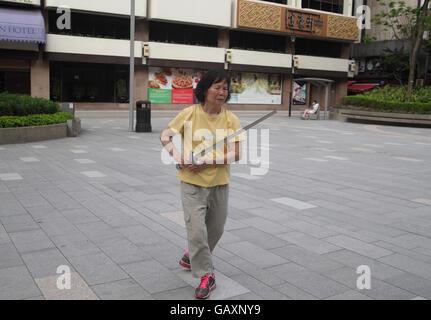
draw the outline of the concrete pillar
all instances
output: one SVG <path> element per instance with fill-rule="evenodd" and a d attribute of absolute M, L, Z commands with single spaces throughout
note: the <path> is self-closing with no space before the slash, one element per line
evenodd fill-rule
<path fill-rule="evenodd" d="M 220 48 L 224 48 L 228 49 L 230 46 L 230 37 L 229 30 L 227 29 L 219 29 L 218 32 L 218 47 Z"/>
<path fill-rule="evenodd" d="M 346 95 L 347 97 L 347 79 L 343 79 L 336 82 L 335 89 L 335 104 L 338 105 L 342 105 L 343 103 L 343 99 Z"/>
<path fill-rule="evenodd" d="M 282 88 L 282 104 L 281 106 L 282 110 L 289 110 L 289 101 L 291 86 L 291 78 L 289 74 L 285 74 L 283 75 Z M 292 105 L 292 111 L 293 109 L 293 103 Z"/>
<path fill-rule="evenodd" d="M 136 19 L 135 32 L 135 41 L 139 41 L 148 42 L 149 40 L 149 22 L 146 20 L 138 19 L 137 21 Z"/>
<path fill-rule="evenodd" d="M 348 16 L 352 16 L 353 2 L 353 0 L 344 0 L 343 5 L 343 15 Z"/>
<path fill-rule="evenodd" d="M 136 101 L 141 100 L 147 100 L 148 96 L 148 67 L 144 65 L 140 65 L 140 66 L 135 65 L 135 78 L 134 76 L 135 82 L 135 104 L 134 104 L 136 107 Z"/>
<path fill-rule="evenodd" d="M 31 60 L 30 75 L 31 96 L 36 97 L 48 99 L 50 98 L 50 80 L 49 61 L 43 59 L 41 54 L 37 60 Z"/>

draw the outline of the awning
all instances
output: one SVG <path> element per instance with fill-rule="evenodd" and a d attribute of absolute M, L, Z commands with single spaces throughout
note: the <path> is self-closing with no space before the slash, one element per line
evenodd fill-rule
<path fill-rule="evenodd" d="M 38 9 L 22 9 L 0 8 L 0 41 L 29 42 L 46 44 L 46 39 L 44 19 L 40 10 Z"/>
<path fill-rule="evenodd" d="M 374 84 L 362 84 L 354 83 L 356 84 L 352 84 L 348 85 L 348 90 L 349 90 L 357 92 L 361 92 L 368 91 L 373 89 L 378 85 Z"/>

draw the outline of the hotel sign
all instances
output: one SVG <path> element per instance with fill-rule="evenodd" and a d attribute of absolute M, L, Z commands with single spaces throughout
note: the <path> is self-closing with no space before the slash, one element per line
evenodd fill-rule
<path fill-rule="evenodd" d="M 349 41 L 357 41 L 359 38 L 359 30 L 357 24 L 357 18 L 323 12 L 319 12 L 315 10 L 295 9 L 285 6 L 266 3 L 247 0 L 238 0 L 237 5 L 237 27 L 240 28 L 273 31 L 288 34 L 292 34 Z"/>
<path fill-rule="evenodd" d="M 40 6 L 41 4 L 41 0 L 0 0 L 0 3 L 4 2 L 8 2 L 15 3 L 31 5 L 36 6 Z"/>

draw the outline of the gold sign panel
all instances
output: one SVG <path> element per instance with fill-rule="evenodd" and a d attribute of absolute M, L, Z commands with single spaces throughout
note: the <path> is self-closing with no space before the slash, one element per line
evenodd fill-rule
<path fill-rule="evenodd" d="M 325 38 L 330 38 L 351 41 L 356 41 L 359 37 L 359 31 L 357 25 L 357 18 L 324 13 L 313 10 L 292 9 L 288 7 L 264 3 L 260 3 L 247 0 L 238 0 L 237 21 L 237 26 L 240 28 L 275 31 L 291 34 Z"/>
<path fill-rule="evenodd" d="M 350 40 L 354 41 L 358 40 L 359 36 L 359 30 L 357 24 L 357 20 L 355 19 L 340 16 L 328 15 L 327 32 L 327 36 L 333 38 Z"/>
<path fill-rule="evenodd" d="M 237 21 L 239 26 L 256 29 L 281 31 L 282 15 L 282 7 L 260 3 L 253 2 L 249 1 L 243 1 L 239 0 L 238 3 L 238 14 Z"/>

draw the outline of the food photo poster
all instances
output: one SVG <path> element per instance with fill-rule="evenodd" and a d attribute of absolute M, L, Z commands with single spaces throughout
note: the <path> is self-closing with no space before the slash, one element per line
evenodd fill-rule
<path fill-rule="evenodd" d="M 194 92 L 198 83 L 206 70 L 176 68 L 160 67 L 150 67 L 149 72 L 148 95 L 149 100 L 153 103 L 166 104 L 189 104 L 198 103 L 195 97 Z M 282 91 L 281 90 L 281 74 L 231 72 L 231 97 L 230 104 L 281 104 Z"/>

